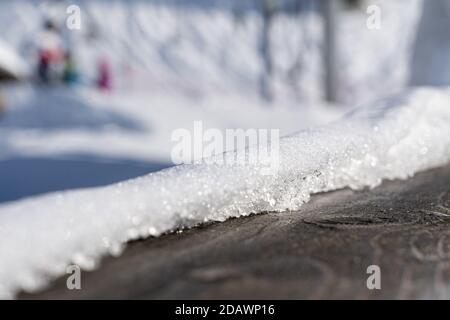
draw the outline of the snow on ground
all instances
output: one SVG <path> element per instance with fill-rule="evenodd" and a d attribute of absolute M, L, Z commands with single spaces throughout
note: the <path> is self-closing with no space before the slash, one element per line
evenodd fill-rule
<path fill-rule="evenodd" d="M 0 73 L 6 73 L 16 78 L 24 78 L 28 76 L 30 72 L 29 67 L 20 55 L 16 52 L 14 48 L 0 39 Z"/>
<path fill-rule="evenodd" d="M 280 128 L 283 135 L 305 127 L 328 122 L 343 114 L 344 108 L 329 108 L 325 103 L 316 101 L 320 94 L 318 72 L 320 25 L 317 17 L 309 13 L 304 21 L 295 16 L 283 14 L 274 21 L 272 54 L 276 67 L 272 86 L 279 94 L 271 104 L 259 98 L 263 62 L 260 53 L 261 16 L 236 0 L 234 6 L 243 10 L 243 16 L 238 19 L 228 1 L 217 1 L 207 7 L 194 0 L 189 2 L 133 1 L 76 1 L 82 8 L 83 18 L 81 31 L 64 31 L 64 43 L 74 51 L 84 75 L 84 83 L 91 83 L 95 77 L 95 66 L 100 56 L 107 56 L 115 68 L 115 90 L 112 94 L 104 95 L 84 87 L 77 90 L 46 90 L 21 86 L 3 89 L 9 112 L 0 123 L 0 158 L 45 156 L 68 157 L 81 153 L 110 158 L 128 158 L 147 161 L 168 162 L 171 148 L 170 137 L 173 130 L 181 127 L 191 129 L 194 120 L 203 120 L 206 126 L 222 129 L 229 128 Z M 35 41 L 41 29 L 44 17 L 51 16 L 62 23 L 67 16 L 65 11 L 68 2 L 63 1 L 51 6 L 37 0 L 19 0 L 12 2 L 0 2 L 0 26 L 0 37 L 20 52 L 33 69 L 35 59 Z M 287 78 L 294 67 L 299 79 Z M 301 67 L 297 61 L 300 52 L 302 60 Z M 293 81 L 297 84 L 292 86 L 287 84 Z"/>
<path fill-rule="evenodd" d="M 86 269 L 95 267 L 101 256 L 107 253 L 118 254 L 128 240 L 156 236 L 178 228 L 189 227 L 209 221 L 222 221 L 228 218 L 270 211 L 296 210 L 313 194 L 348 187 L 355 189 L 378 186 L 384 179 L 405 179 L 422 170 L 446 164 L 450 158 L 450 90 L 420 89 L 407 92 L 354 111 L 341 120 L 330 125 L 302 131 L 281 140 L 279 170 L 273 175 L 264 174 L 265 164 L 244 162 L 202 163 L 179 166 L 133 180 L 101 188 L 55 193 L 0 206 L 0 224 L 2 232 L 0 247 L 0 297 L 12 297 L 19 289 L 36 290 L 56 276 L 63 274 L 67 264 L 75 263 Z M 250 153 L 258 151 L 250 148 Z M 231 160 L 233 153 L 227 155 Z"/>
<path fill-rule="evenodd" d="M 177 95 L 149 95 L 144 92 L 137 92 L 131 95 L 121 92 L 106 95 L 89 89 L 76 91 L 56 89 L 52 91 L 29 88 L 19 88 L 8 91 L 7 99 L 12 107 L 0 124 L 0 133 L 8 147 L 0 151 L 0 159 L 15 156 L 59 156 L 72 153 L 88 153 L 112 157 L 130 157 L 136 160 L 170 162 L 170 152 L 174 145 L 171 141 L 172 132 L 179 128 L 193 129 L 194 121 L 202 120 L 206 128 L 217 128 L 223 130 L 227 128 L 281 128 L 281 134 L 287 134 L 308 126 L 325 123 L 335 119 L 342 113 L 342 109 L 330 107 L 325 104 L 315 106 L 305 105 L 299 108 L 295 105 L 284 105 L 278 108 L 269 107 L 255 95 L 242 96 L 222 95 L 205 96 L 201 99 L 185 97 Z"/>
<path fill-rule="evenodd" d="M 377 5 L 381 10 L 381 29 L 370 29 L 365 27 L 369 15 L 362 15 L 357 12 L 350 12 L 340 20 L 339 41 L 340 67 L 339 74 L 339 100 L 346 104 L 365 104 L 381 97 L 395 93 L 408 86 L 411 72 L 411 58 L 416 38 L 416 34 L 423 4 L 423 0 L 406 0 L 384 1 L 368 0 L 365 7 L 371 5 Z"/>

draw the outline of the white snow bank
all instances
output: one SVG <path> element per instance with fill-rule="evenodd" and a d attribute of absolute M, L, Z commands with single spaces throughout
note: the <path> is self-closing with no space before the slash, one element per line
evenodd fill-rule
<path fill-rule="evenodd" d="M 26 77 L 29 73 L 29 69 L 27 65 L 19 55 L 15 52 L 13 48 L 0 39 L 0 69 L 7 73 L 16 78 L 22 78 Z"/>
<path fill-rule="evenodd" d="M 277 175 L 262 175 L 259 165 L 222 166 L 202 164 L 178 166 L 137 179 L 102 188 L 56 193 L 0 206 L 0 297 L 12 297 L 20 289 L 33 290 L 45 285 L 51 278 L 63 274 L 65 265 L 73 262 L 87 269 L 94 267 L 101 256 L 108 253 L 117 254 L 128 240 L 157 235 L 179 228 L 189 227 L 208 221 L 222 221 L 228 218 L 269 211 L 297 210 L 312 194 L 346 187 L 357 188 L 377 186 L 384 179 L 404 179 L 419 171 L 445 164 L 450 160 L 450 91 L 431 89 L 416 89 L 357 110 L 332 125 L 303 131 L 280 140 L 280 167 Z"/>
<path fill-rule="evenodd" d="M 11 86 L 4 93 L 8 106 L 8 111 L 0 123 L 0 159 L 8 159 L 20 157 L 70 157 L 75 154 L 88 154 L 100 158 L 119 159 L 132 159 L 140 161 L 171 163 L 171 152 L 174 145 L 171 141 L 172 132 L 180 128 L 192 129 L 194 121 L 202 120 L 207 128 L 217 128 L 224 132 L 229 128 L 280 128 L 280 135 L 287 135 L 310 126 L 322 125 L 340 118 L 345 112 L 346 108 L 339 108 L 320 102 L 299 103 L 294 101 L 277 101 L 275 105 L 265 107 L 256 95 L 205 94 L 201 98 L 188 98 L 180 94 L 155 94 L 144 92 L 117 92 L 106 95 L 93 89 L 84 88 L 79 90 L 42 90 L 22 86 L 16 87 Z"/>

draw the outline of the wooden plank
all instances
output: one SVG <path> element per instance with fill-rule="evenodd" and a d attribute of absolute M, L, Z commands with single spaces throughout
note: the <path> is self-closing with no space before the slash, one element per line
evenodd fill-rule
<path fill-rule="evenodd" d="M 211 299 L 259 298 L 316 299 L 357 298 L 361 299 L 450 298 L 450 166 L 419 174 L 410 180 L 387 182 L 377 189 L 357 192 L 344 190 L 316 196 L 298 212 L 272 213 L 231 220 L 174 234 L 132 243 L 120 258 L 105 258 L 99 270 L 82 273 L 82 290 L 68 291 L 65 278 L 58 279 L 50 288 L 36 295 L 21 294 L 20 298 L 80 298 Z M 368 276 L 366 270 L 369 265 L 378 265 L 381 269 L 381 290 L 368 290 L 366 283 Z"/>

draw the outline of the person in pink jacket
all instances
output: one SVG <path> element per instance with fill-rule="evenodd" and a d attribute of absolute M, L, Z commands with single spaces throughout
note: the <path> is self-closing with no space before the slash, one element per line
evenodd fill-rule
<path fill-rule="evenodd" d="M 98 76 L 97 85 L 100 90 L 104 91 L 108 91 L 112 90 L 112 72 L 111 67 L 109 62 L 106 58 L 102 58 L 99 63 L 98 68 Z"/>

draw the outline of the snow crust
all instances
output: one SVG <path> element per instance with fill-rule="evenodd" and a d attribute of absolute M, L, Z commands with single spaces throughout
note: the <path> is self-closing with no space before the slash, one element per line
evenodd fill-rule
<path fill-rule="evenodd" d="M 104 254 L 119 254 L 129 240 L 149 237 L 211 221 L 223 221 L 231 217 L 245 216 L 252 213 L 277 212 L 299 209 L 313 194 L 348 187 L 355 189 L 378 186 L 384 179 L 405 179 L 420 171 L 449 163 L 450 157 L 450 90 L 423 88 L 408 91 L 355 110 L 339 121 L 326 126 L 309 129 L 281 139 L 279 171 L 274 175 L 264 175 L 259 164 L 236 163 L 232 165 L 222 165 L 201 163 L 178 166 L 139 178 L 106 187 L 54 193 L 0 206 L 0 298 L 12 298 L 21 289 L 31 291 L 41 288 L 56 276 L 64 274 L 66 265 L 74 263 L 85 269 L 94 269 Z"/>

